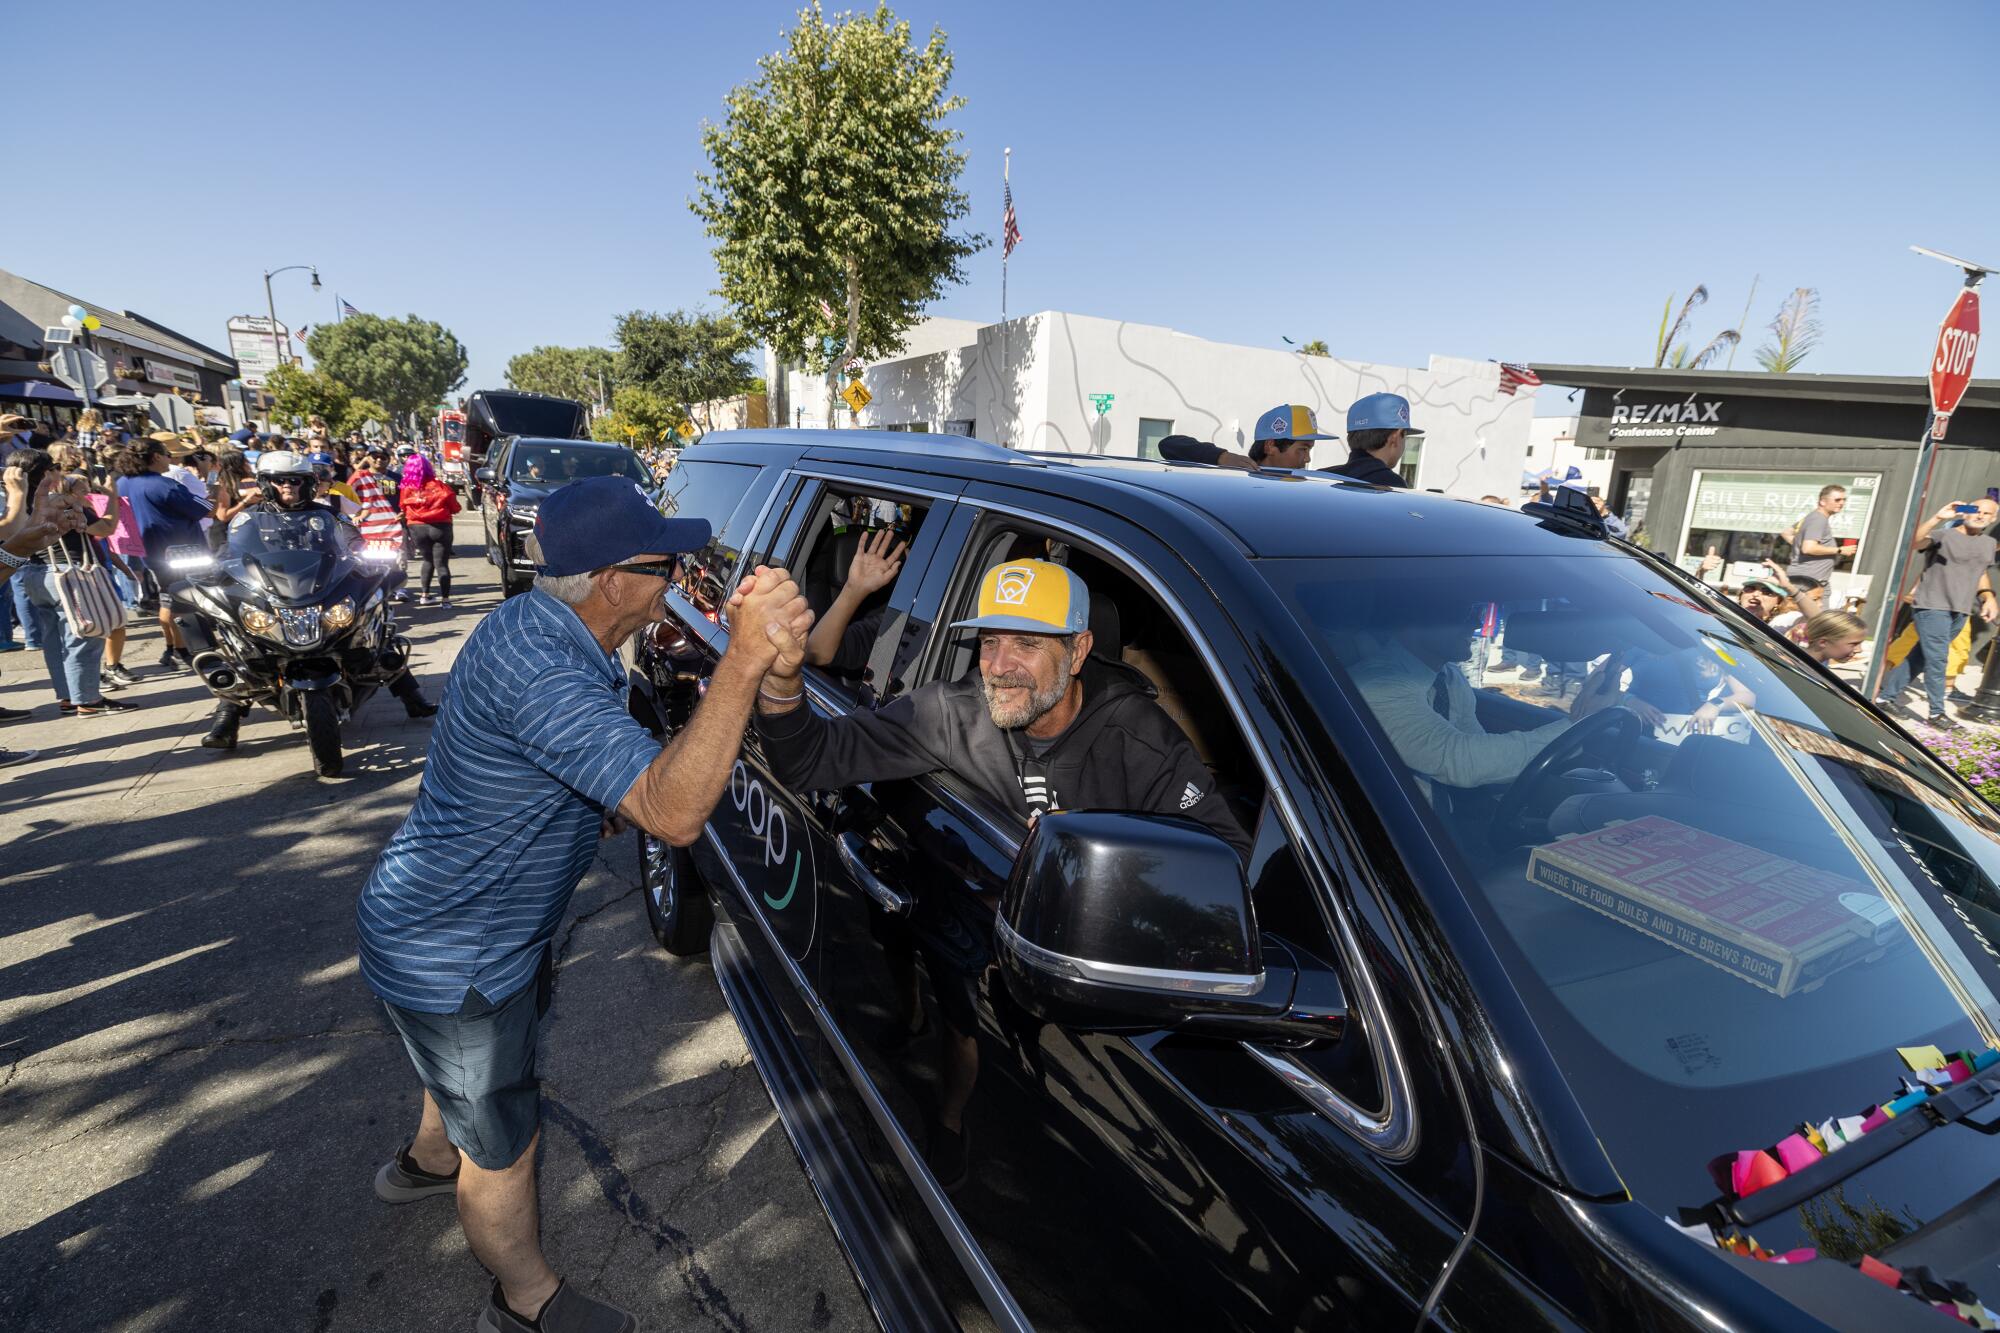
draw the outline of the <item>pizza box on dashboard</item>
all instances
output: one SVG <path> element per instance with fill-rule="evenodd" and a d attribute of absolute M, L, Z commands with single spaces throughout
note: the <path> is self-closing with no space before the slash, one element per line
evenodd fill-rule
<path fill-rule="evenodd" d="M 1831 973 L 1889 943 L 1897 933 L 1893 909 L 1868 885 L 1658 816 L 1644 816 L 1532 849 L 1528 869 L 1530 881 L 1780 996 L 1813 986 Z"/>

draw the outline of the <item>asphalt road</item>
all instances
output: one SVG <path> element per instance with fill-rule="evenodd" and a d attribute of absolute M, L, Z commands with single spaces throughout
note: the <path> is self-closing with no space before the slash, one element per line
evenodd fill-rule
<path fill-rule="evenodd" d="M 253 714 L 233 755 L 198 748 L 211 701 L 193 676 L 160 673 L 158 629 L 134 630 L 124 656 L 148 679 L 123 695 L 144 707 L 115 719 L 58 718 L 38 653 L 0 654 L 0 704 L 36 713 L 0 729 L 0 744 L 43 751 L 33 763 L 0 770 L 0 1328 L 40 1330 L 470 1330 L 489 1290 L 446 1197 L 390 1208 L 372 1195 L 372 1174 L 413 1130 L 420 1093 L 400 1044 L 358 976 L 352 923 L 355 899 L 379 848 L 407 811 L 423 768 L 429 723 L 407 721 L 393 698 L 374 697 L 347 730 L 348 777 L 312 777 L 303 738 L 266 710 Z M 632 837 L 604 844 L 558 940 L 557 993 L 542 1045 L 544 1128 L 539 1173 L 545 1246 L 559 1271 L 639 1313 L 644 1329 L 866 1329 L 874 1326 L 704 962 L 670 960 L 646 932 Z M 473 518 L 458 525 L 457 606 L 405 615 L 426 694 L 436 700 L 459 644 L 499 596 Z"/>

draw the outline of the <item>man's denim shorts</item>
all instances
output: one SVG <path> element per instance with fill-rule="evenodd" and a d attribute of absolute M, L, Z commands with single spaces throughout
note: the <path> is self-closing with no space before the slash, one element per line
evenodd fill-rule
<path fill-rule="evenodd" d="M 531 1143 L 539 1122 L 539 1092 L 535 1069 L 540 1020 L 549 1007 L 552 989 L 550 958 L 546 949 L 534 981 L 494 1004 L 472 989 L 457 1014 L 435 1014 L 412 1011 L 384 1002 L 390 1020 L 400 1034 L 421 1081 L 439 1107 L 449 1140 L 483 1170 L 503 1170 L 519 1159 Z"/>

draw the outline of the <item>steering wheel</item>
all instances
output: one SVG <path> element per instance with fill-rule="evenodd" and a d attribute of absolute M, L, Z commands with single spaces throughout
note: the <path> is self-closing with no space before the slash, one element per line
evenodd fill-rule
<path fill-rule="evenodd" d="M 1538 822 L 1526 813 L 1529 799 L 1553 771 L 1558 771 L 1604 735 L 1612 738 L 1616 751 L 1621 754 L 1642 734 L 1641 718 L 1625 708 L 1613 706 L 1598 710 L 1552 739 L 1521 771 L 1500 797 L 1491 824 L 1491 841 L 1496 848 L 1510 848 L 1534 839 L 1540 832 L 1532 826 Z"/>

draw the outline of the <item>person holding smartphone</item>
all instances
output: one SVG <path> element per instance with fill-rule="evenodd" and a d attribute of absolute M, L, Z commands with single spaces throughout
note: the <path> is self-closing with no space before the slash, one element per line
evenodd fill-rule
<path fill-rule="evenodd" d="M 2000 546 L 1991 530 L 2000 516 L 2000 502 L 1985 497 L 1975 503 L 1958 502 L 1945 506 L 1918 527 L 1911 547 L 1925 559 L 1912 607 L 1918 645 L 1885 677 L 1876 706 L 1912 719 L 1896 700 L 1918 675 L 1923 676 L 1929 706 L 1928 725 L 1941 730 L 1957 730 L 1961 725 L 1946 713 L 1950 643 L 1975 610 L 1988 623 L 2000 616 L 2000 603 L 1991 586 L 1988 571 Z"/>

